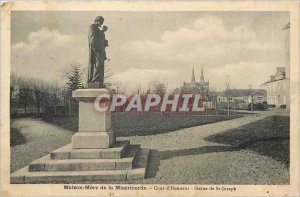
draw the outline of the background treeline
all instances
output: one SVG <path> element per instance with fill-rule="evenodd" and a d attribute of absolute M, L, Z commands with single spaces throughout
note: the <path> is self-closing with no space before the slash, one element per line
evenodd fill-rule
<path fill-rule="evenodd" d="M 72 98 L 72 91 L 83 87 L 83 76 L 86 74 L 80 65 L 74 63 L 63 68 L 60 83 L 56 82 L 51 82 L 35 78 L 22 76 L 12 73 L 10 79 L 10 115 L 14 118 L 18 117 L 31 116 L 39 117 L 44 116 L 62 116 L 77 117 L 79 108 L 78 101 Z M 126 85 L 120 82 L 111 82 L 110 78 L 111 74 L 106 69 L 105 75 L 106 87 L 110 92 L 110 94 L 125 94 L 130 98 L 132 95 L 137 94 L 144 96 L 148 94 L 157 94 L 161 96 L 161 99 L 166 94 L 168 88 L 166 83 L 159 81 L 153 81 L 149 82 L 148 87 L 143 89 L 140 84 L 130 91 L 126 91 Z M 122 109 L 118 109 L 118 111 L 124 111 L 123 106 Z M 173 94 L 178 93 L 174 90 Z"/>
<path fill-rule="evenodd" d="M 65 115 L 72 116 L 77 115 L 78 111 L 78 102 L 72 98 L 72 91 L 79 88 L 83 88 L 82 79 L 82 72 L 79 66 L 75 64 L 70 66 L 64 71 L 63 76 L 65 80 L 65 84 L 59 84 L 56 82 L 47 82 L 39 79 L 21 76 L 16 74 L 12 73 L 10 79 L 10 111 L 11 117 L 35 116 L 54 115 Z"/>

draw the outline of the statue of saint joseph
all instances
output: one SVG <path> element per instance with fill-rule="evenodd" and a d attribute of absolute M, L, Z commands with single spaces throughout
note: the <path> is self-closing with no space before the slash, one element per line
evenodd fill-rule
<path fill-rule="evenodd" d="M 104 22 L 104 18 L 101 16 L 97 16 L 93 24 L 91 25 L 90 25 L 88 38 L 89 46 L 89 56 L 88 77 L 88 81 L 87 79 L 88 84 L 91 83 L 97 83 L 99 84 L 99 88 L 105 88 L 104 81 L 104 63 L 107 58 L 106 55 L 105 48 L 108 46 L 108 42 L 105 38 L 105 31 L 107 30 L 107 26 L 103 26 L 103 28 L 101 31 L 101 26 L 102 26 Z"/>

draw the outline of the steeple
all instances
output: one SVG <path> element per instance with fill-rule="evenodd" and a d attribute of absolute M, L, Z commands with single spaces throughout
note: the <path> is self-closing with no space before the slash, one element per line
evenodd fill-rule
<path fill-rule="evenodd" d="M 195 76 L 194 72 L 194 68 L 193 66 L 192 73 L 191 82 L 194 83 L 195 83 Z"/>
<path fill-rule="evenodd" d="M 204 82 L 204 79 L 203 68 L 201 70 L 201 74 L 200 81 L 203 82 Z"/>

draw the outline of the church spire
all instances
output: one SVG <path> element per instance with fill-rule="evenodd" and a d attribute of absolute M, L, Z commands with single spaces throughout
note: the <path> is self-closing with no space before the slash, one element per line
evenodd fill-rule
<path fill-rule="evenodd" d="M 194 83 L 195 83 L 195 76 L 194 72 L 194 68 L 193 66 L 192 73 L 191 82 Z"/>
<path fill-rule="evenodd" d="M 204 79 L 203 68 L 201 70 L 201 74 L 200 81 L 203 82 L 204 82 Z"/>

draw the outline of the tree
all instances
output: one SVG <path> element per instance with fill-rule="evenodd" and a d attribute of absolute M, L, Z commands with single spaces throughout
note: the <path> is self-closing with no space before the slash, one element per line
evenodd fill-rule
<path fill-rule="evenodd" d="M 164 96 L 167 90 L 167 85 L 165 83 L 158 81 L 153 81 L 149 83 L 148 86 L 149 86 L 147 92 L 150 92 L 151 93 L 160 95 L 162 97 Z"/>
<path fill-rule="evenodd" d="M 17 80 L 17 76 L 15 74 L 11 74 L 10 79 L 10 100 L 12 100 L 12 96 L 16 88 Z"/>
<path fill-rule="evenodd" d="M 71 117 L 75 110 L 77 111 L 78 109 L 78 102 L 73 99 L 72 96 L 72 91 L 76 90 L 77 89 L 83 88 L 82 77 L 82 71 L 79 65 L 77 64 L 73 64 L 69 66 L 68 70 L 66 70 L 65 74 L 66 84 L 67 90 L 65 95 L 67 98 L 68 106 L 69 110 L 69 116 Z"/>
<path fill-rule="evenodd" d="M 115 89 L 114 90 L 116 94 L 125 94 L 126 92 L 126 86 L 125 88 L 124 83 L 121 83 L 120 81 L 116 81 L 118 82 L 115 82 Z"/>
<path fill-rule="evenodd" d="M 69 69 L 69 70 L 66 71 L 65 76 L 65 77 L 67 80 L 66 84 L 68 88 L 70 91 L 74 91 L 75 90 L 83 87 L 82 78 L 82 72 L 80 66 L 76 64 L 72 64 Z"/>
<path fill-rule="evenodd" d="M 146 92 L 147 94 L 151 93 L 152 94 L 156 94 L 160 96 L 162 100 L 163 98 L 166 93 L 167 89 L 167 85 L 165 83 L 158 81 L 152 81 L 148 84 L 148 88 Z M 161 111 L 161 114 L 164 115 L 164 113 L 165 112 Z"/>
<path fill-rule="evenodd" d="M 227 112 L 228 110 L 228 117 L 230 114 L 230 99 L 231 101 L 229 86 L 230 88 L 230 85 L 228 81 L 226 84 L 227 95 L 228 93 L 227 97 L 227 101 L 228 105 L 227 103 L 228 108 Z"/>
<path fill-rule="evenodd" d="M 18 104 L 18 98 L 16 98 L 15 99 L 14 94 L 15 96 L 18 90 L 18 76 L 13 73 L 12 73 L 10 77 L 10 111 L 11 115 L 14 114 L 15 110 L 16 108 L 17 110 Z"/>
<path fill-rule="evenodd" d="M 34 92 L 36 104 L 37 115 L 39 118 L 40 114 L 40 111 L 42 99 L 43 98 L 42 95 L 43 95 L 41 90 L 41 86 L 40 88 L 39 83 L 35 83 L 34 86 Z"/>
<path fill-rule="evenodd" d="M 112 90 L 114 85 L 116 85 L 116 82 L 112 82 L 111 80 L 112 74 L 107 64 L 104 69 L 105 69 L 104 72 L 104 84 L 106 89 L 111 90 Z"/>
<path fill-rule="evenodd" d="M 21 104 L 24 108 L 24 110 L 25 116 L 27 113 L 27 109 L 31 102 L 33 98 L 32 97 L 32 93 L 30 89 L 27 85 L 28 84 L 23 84 L 20 89 L 19 96 L 19 100 L 20 106 Z"/>
<path fill-rule="evenodd" d="M 25 114 L 27 114 L 30 108 L 32 115 L 36 114 L 40 117 L 42 107 L 44 113 L 50 113 L 56 112 L 56 106 L 58 102 L 58 92 L 60 92 L 60 89 L 56 82 L 52 83 L 44 81 L 43 80 L 29 77 L 23 77 L 13 74 L 11 75 L 10 84 L 10 104 L 11 114 L 12 116 L 17 115 L 18 110 L 20 107 L 24 108 Z"/>

